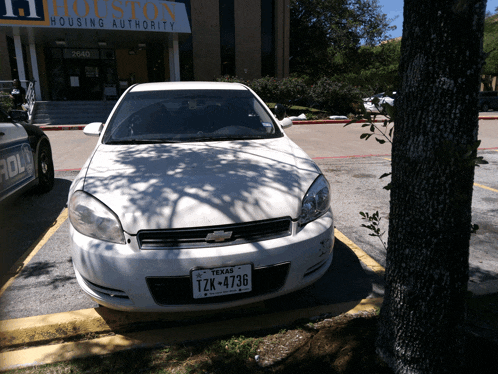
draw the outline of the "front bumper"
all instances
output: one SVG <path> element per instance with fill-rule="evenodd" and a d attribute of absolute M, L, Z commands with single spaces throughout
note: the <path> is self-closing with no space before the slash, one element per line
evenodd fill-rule
<path fill-rule="evenodd" d="M 312 284 L 325 274 L 332 261 L 334 234 L 332 211 L 299 229 L 297 223 L 293 223 L 292 234 L 285 237 L 250 243 L 218 247 L 207 247 L 191 249 L 174 249 L 140 250 L 135 236 L 126 236 L 127 244 L 122 245 L 105 242 L 90 238 L 79 233 L 70 225 L 72 258 L 77 280 L 83 291 L 99 304 L 114 309 L 126 311 L 191 311 L 221 309 L 257 302 L 292 292 Z M 192 269 L 203 268 L 207 269 L 252 263 L 253 269 L 253 291 L 229 296 L 218 296 L 205 299 L 192 299 L 190 273 Z"/>

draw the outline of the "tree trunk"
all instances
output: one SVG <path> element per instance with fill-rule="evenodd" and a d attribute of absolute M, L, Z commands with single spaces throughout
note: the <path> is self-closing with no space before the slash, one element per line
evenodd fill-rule
<path fill-rule="evenodd" d="M 396 100 L 396 111 L 392 153 L 392 173 L 388 247 L 386 263 L 386 286 L 384 302 L 380 314 L 380 330 L 377 345 L 379 355 L 398 373 L 458 373 L 464 359 L 462 328 L 465 316 L 465 297 L 467 288 L 469 247 L 471 228 L 471 206 L 478 131 L 478 95 L 481 69 L 484 60 L 482 45 L 486 0 L 405 0 L 404 5 L 404 19 L 400 68 L 401 85 Z"/>

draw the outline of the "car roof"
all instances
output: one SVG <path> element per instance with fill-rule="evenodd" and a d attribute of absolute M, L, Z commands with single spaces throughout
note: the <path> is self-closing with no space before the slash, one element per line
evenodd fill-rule
<path fill-rule="evenodd" d="M 248 88 L 240 83 L 218 82 L 155 82 L 153 83 L 146 83 L 138 84 L 132 87 L 130 91 L 133 92 L 157 91 L 168 90 L 237 90 L 247 90 Z"/>

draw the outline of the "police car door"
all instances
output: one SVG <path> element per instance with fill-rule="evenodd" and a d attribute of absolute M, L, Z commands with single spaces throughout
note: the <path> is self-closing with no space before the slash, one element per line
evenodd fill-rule
<path fill-rule="evenodd" d="M 5 113 L 0 110 L 0 200 L 2 200 L 35 179 L 35 171 L 32 152 L 28 140 L 28 136 L 22 125 L 12 123 Z"/>

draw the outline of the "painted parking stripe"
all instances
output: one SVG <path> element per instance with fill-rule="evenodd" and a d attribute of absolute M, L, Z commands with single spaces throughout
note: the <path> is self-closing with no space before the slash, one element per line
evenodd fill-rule
<path fill-rule="evenodd" d="M 335 237 L 351 249 L 355 254 L 361 262 L 362 262 L 375 273 L 382 277 L 384 277 L 385 272 L 385 268 L 383 267 L 376 261 L 364 251 L 361 249 L 353 242 L 343 234 L 335 228 Z"/>
<path fill-rule="evenodd" d="M 474 183 L 475 186 L 498 193 L 498 190 L 493 188 L 488 187 L 477 183 Z"/>
<path fill-rule="evenodd" d="M 58 217 L 52 226 L 43 234 L 40 237 L 33 245 L 29 247 L 27 251 L 17 260 L 4 277 L 0 281 L 0 285 L 2 285 L 0 289 L 0 298 L 5 291 L 14 281 L 21 271 L 31 260 L 45 244 L 50 238 L 59 228 L 64 222 L 68 218 L 67 208 L 65 208 Z"/>

